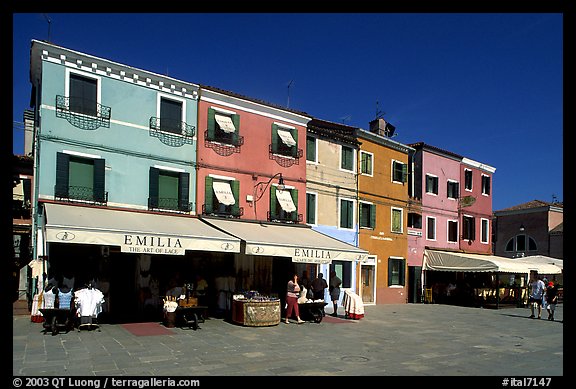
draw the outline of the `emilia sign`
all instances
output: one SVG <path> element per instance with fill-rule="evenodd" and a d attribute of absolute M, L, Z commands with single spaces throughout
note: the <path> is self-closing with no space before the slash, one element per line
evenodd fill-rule
<path fill-rule="evenodd" d="M 140 235 L 125 234 L 121 250 L 122 252 L 133 253 L 159 254 L 170 255 L 185 255 L 185 250 L 182 245 L 181 238 Z"/>
<path fill-rule="evenodd" d="M 292 257 L 293 262 L 309 263 L 326 264 L 330 264 L 332 261 L 332 256 L 331 252 L 327 250 L 315 249 L 299 248 L 295 248 Z"/>

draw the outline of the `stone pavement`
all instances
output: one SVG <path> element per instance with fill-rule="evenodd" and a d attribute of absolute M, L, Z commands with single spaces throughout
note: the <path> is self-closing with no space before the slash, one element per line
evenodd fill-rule
<path fill-rule="evenodd" d="M 56 335 L 44 334 L 42 324 L 31 322 L 29 316 L 13 316 L 13 376 L 53 376 L 189 376 L 443 376 L 548 377 L 563 376 L 563 304 L 558 305 L 555 321 L 529 319 L 529 308 L 485 309 L 434 304 L 366 305 L 364 318 L 360 320 L 345 320 L 340 306 L 340 319 L 326 317 L 321 323 L 285 324 L 269 327 L 243 327 L 221 319 L 209 318 L 197 330 L 172 328 L 169 335 L 135 336 L 119 324 L 101 324 L 101 331 L 73 331 Z"/>

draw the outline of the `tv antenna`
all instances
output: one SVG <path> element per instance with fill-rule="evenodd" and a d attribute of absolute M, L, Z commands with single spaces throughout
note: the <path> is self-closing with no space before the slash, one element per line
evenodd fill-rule
<path fill-rule="evenodd" d="M 379 106 L 379 102 L 377 100 L 376 103 L 376 119 L 383 119 L 385 112 L 381 110 L 380 110 Z"/>
<path fill-rule="evenodd" d="M 50 43 L 51 43 L 51 20 L 47 15 L 46 13 L 43 13 L 43 15 L 46 20 L 48 24 L 48 38 L 47 42 Z"/>
<path fill-rule="evenodd" d="M 289 108 L 290 100 L 290 87 L 292 86 L 293 82 L 293 80 L 290 80 L 287 86 L 287 108 Z"/>
<path fill-rule="evenodd" d="M 347 115 L 339 118 L 341 119 L 343 124 L 344 124 L 345 121 L 350 121 L 351 119 L 351 115 Z"/>

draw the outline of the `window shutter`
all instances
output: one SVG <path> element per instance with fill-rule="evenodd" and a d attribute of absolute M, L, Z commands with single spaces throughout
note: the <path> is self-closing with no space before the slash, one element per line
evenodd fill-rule
<path fill-rule="evenodd" d="M 235 203 L 232 206 L 232 215 L 237 216 L 241 215 L 240 214 L 240 189 L 239 191 L 240 182 L 239 180 L 235 180 L 230 182 L 231 189 L 235 199 Z M 235 125 L 236 127 L 236 123 L 234 123 Z"/>
<path fill-rule="evenodd" d="M 408 173 L 407 168 L 408 168 L 407 164 L 402 164 L 402 182 L 405 183 L 407 182 L 408 177 Z"/>
<path fill-rule="evenodd" d="M 159 192 L 159 169 L 151 167 L 149 173 L 149 207 L 154 208 L 158 208 L 159 198 L 158 200 Z"/>
<path fill-rule="evenodd" d="M 205 214 L 209 214 L 213 213 L 213 199 L 214 195 L 213 188 L 213 180 L 211 177 L 207 176 L 205 178 Z"/>
<path fill-rule="evenodd" d="M 393 284 L 393 268 L 394 268 L 393 264 L 393 260 L 389 259 L 388 260 L 388 284 L 389 286 Z"/>
<path fill-rule="evenodd" d="M 475 218 L 470 218 L 470 230 L 471 232 L 470 236 L 470 240 L 475 240 Z"/>
<path fill-rule="evenodd" d="M 231 116 L 233 117 L 231 118 L 235 128 L 236 129 L 232 135 L 232 142 L 234 145 L 238 145 L 239 141 L 240 121 L 240 115 L 236 114 Z"/>
<path fill-rule="evenodd" d="M 215 110 L 209 107 L 208 112 L 208 116 L 207 129 L 208 141 L 209 139 L 211 141 L 215 139 Z"/>
<path fill-rule="evenodd" d="M 56 176 L 55 197 L 67 198 L 69 190 L 69 164 L 70 158 L 68 154 L 58 152 L 57 155 L 56 172 Z"/>
<path fill-rule="evenodd" d="M 403 286 L 405 285 L 405 262 L 404 260 L 400 260 L 398 261 L 399 265 L 399 284 Z"/>
<path fill-rule="evenodd" d="M 272 151 L 273 153 L 277 153 L 278 149 L 278 127 L 276 124 L 272 124 L 272 132 L 271 137 Z"/>
<path fill-rule="evenodd" d="M 298 220 L 298 190 L 296 189 L 292 189 L 291 192 L 291 196 L 293 201 L 296 208 L 296 210 L 292 212 L 291 213 L 291 220 L 297 222 Z"/>
<path fill-rule="evenodd" d="M 374 229 L 375 228 L 376 218 L 376 205 L 374 204 L 373 203 L 370 207 L 370 227 Z"/>
<path fill-rule="evenodd" d="M 179 210 L 188 212 L 191 210 L 190 207 L 189 200 L 190 174 L 187 172 L 181 172 L 179 176 L 178 187 L 178 198 L 179 202 L 178 207 Z"/>
<path fill-rule="evenodd" d="M 295 129 L 291 131 L 291 133 L 296 143 L 293 147 L 292 145 L 291 151 L 292 157 L 296 158 L 298 155 L 298 131 L 299 130 Z"/>
<path fill-rule="evenodd" d="M 276 188 L 275 186 L 271 186 L 270 189 L 270 213 L 271 219 L 274 219 L 278 217 L 277 207 Z"/>
<path fill-rule="evenodd" d="M 100 158 L 94 160 L 94 165 L 93 188 L 93 192 L 94 200 L 100 202 L 105 202 L 105 160 Z"/>

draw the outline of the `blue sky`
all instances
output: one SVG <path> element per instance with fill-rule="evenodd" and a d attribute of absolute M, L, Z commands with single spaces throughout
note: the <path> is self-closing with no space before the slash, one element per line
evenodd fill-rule
<path fill-rule="evenodd" d="M 241 14 L 93 13 L 13 13 L 13 122 L 22 122 L 23 111 L 29 107 L 30 96 L 29 67 L 30 43 L 32 39 L 47 40 L 67 48 L 190 82 L 208 85 L 305 112 L 317 118 L 364 128 L 381 111 L 388 122 L 396 126 L 396 141 L 406 144 L 424 142 L 496 168 L 493 180 L 493 209 L 498 210 L 536 199 L 546 201 L 563 200 L 563 15 L 559 13 L 527 13 L 272 13 Z M 13 152 L 23 153 L 21 130 L 16 128 L 13 132 Z"/>

